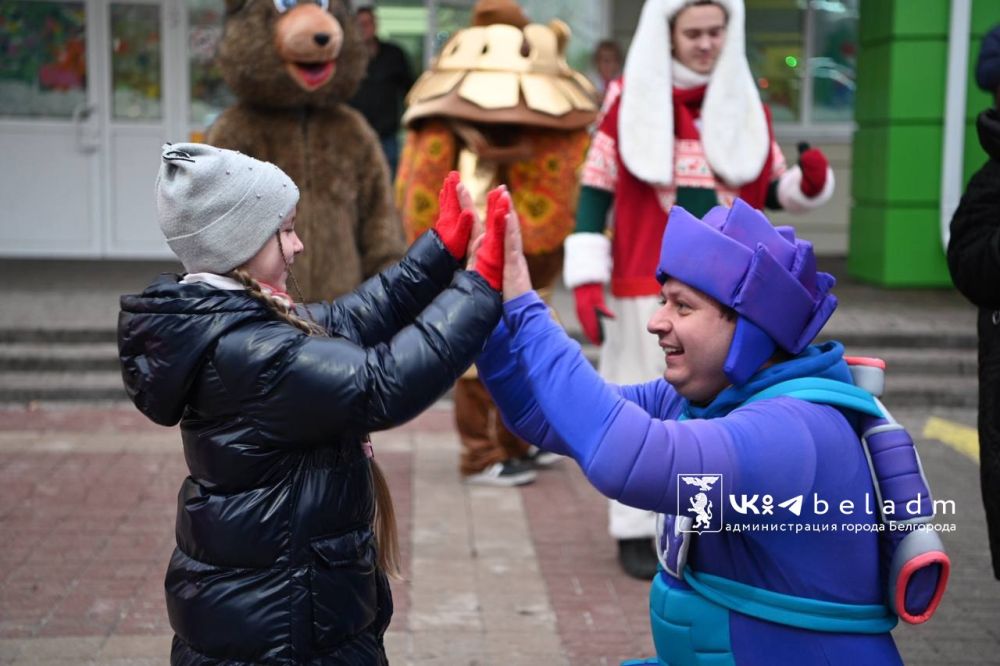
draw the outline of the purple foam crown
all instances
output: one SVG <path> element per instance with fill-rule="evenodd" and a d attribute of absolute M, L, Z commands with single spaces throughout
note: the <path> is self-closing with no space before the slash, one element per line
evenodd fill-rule
<path fill-rule="evenodd" d="M 679 206 L 672 207 L 663 239 L 656 277 L 662 284 L 670 276 L 698 289 L 740 314 L 726 369 L 728 377 L 737 384 L 744 382 L 779 348 L 796 355 L 812 341 L 835 310 L 837 301 L 830 291 L 836 280 L 831 274 L 817 271 L 812 244 L 796 237 L 792 226 L 774 227 L 764 214 L 737 198 L 731 208 L 715 207 L 700 220 Z"/>

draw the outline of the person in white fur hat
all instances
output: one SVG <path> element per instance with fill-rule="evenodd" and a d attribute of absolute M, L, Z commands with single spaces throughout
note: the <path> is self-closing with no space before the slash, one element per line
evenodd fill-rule
<path fill-rule="evenodd" d="M 743 0 L 646 0 L 626 61 L 623 78 L 609 86 L 602 117 L 585 162 L 575 230 L 565 242 L 564 282 L 575 294 L 577 313 L 586 337 L 602 347 L 599 368 L 605 379 L 618 384 L 634 384 L 663 371 L 663 356 L 645 344 L 645 323 L 658 305 L 659 286 L 653 276 L 669 209 L 677 204 L 699 217 L 716 205 L 730 206 L 738 196 L 756 208 L 782 209 L 795 213 L 816 209 L 831 198 L 835 183 L 826 158 L 818 149 L 803 149 L 798 164 L 789 169 L 773 135 L 768 108 L 762 103 L 745 55 Z M 638 578 L 652 578 L 656 570 L 654 514 L 611 502 L 608 531 L 618 541 L 619 559 L 626 572 Z M 610 287 L 611 297 L 605 300 L 605 285 Z M 610 218 L 614 234 L 605 231 Z"/>

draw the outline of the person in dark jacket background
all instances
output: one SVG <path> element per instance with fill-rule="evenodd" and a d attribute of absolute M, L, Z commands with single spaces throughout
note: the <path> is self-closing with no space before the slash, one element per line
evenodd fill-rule
<path fill-rule="evenodd" d="M 978 324 L 979 346 L 979 396 L 978 429 L 979 433 L 981 488 L 987 523 L 994 575 L 1000 581 L 1000 406 L 1000 266 L 1000 112 L 1000 26 L 996 26 L 984 37 L 976 70 L 977 85 L 994 96 L 994 107 L 981 112 L 977 119 L 978 138 L 989 159 L 971 178 L 951 222 L 947 259 L 952 278 L 957 288 L 979 309 Z"/>
<path fill-rule="evenodd" d="M 373 459 L 369 433 L 398 425 L 418 414 L 446 391 L 473 361 L 500 317 L 504 230 L 511 227 L 509 194 L 493 192 L 485 237 L 475 254 L 473 270 L 459 270 L 474 226 L 471 197 L 452 174 L 441 193 L 441 212 L 434 230 L 417 239 L 402 261 L 335 302 L 298 305 L 284 291 L 293 261 L 303 248 L 293 228 L 298 188 L 279 168 L 235 152 L 198 144 L 165 145 L 156 187 L 159 224 L 187 274 L 159 276 L 142 294 L 122 296 L 118 328 L 119 351 L 125 388 L 136 406 L 157 424 L 179 424 L 189 473 L 179 492 L 175 548 L 165 579 L 167 606 L 173 632 L 172 664 L 386 664 L 383 637 L 393 610 L 387 576 L 397 571 L 394 521 L 387 486 Z"/>
<path fill-rule="evenodd" d="M 403 109 L 403 99 L 414 83 L 414 77 L 405 52 L 395 44 L 377 38 L 378 24 L 374 7 L 367 5 L 356 9 L 355 20 L 369 54 L 369 59 L 366 74 L 350 104 L 360 111 L 378 135 L 382 148 L 390 169 L 390 182 L 394 181 L 400 154 L 398 137 Z"/>

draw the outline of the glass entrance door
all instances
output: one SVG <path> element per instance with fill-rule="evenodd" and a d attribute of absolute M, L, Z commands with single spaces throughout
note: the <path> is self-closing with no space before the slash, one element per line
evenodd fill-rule
<path fill-rule="evenodd" d="M 156 224 L 152 188 L 158 166 L 157 152 L 172 130 L 182 125 L 165 84 L 174 73 L 169 62 L 173 33 L 178 30 L 162 0 L 3 0 L 0 4 L 0 151 L 3 174 L 0 183 L 0 255 L 58 257 L 162 257 L 170 255 Z"/>
<path fill-rule="evenodd" d="M 4 254 L 84 256 L 100 252 L 100 122 L 98 112 L 98 89 L 90 3 L 83 0 L 11 0 L 0 2 L 0 150 L 2 175 L 0 185 L 0 249 Z"/>

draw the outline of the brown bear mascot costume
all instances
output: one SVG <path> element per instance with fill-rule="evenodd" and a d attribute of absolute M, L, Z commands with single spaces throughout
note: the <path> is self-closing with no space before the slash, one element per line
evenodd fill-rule
<path fill-rule="evenodd" d="M 340 0 L 226 0 L 225 30 L 217 57 L 226 81 L 239 101 L 220 115 L 208 132 L 207 143 L 239 151 L 280 166 L 300 188 L 296 227 L 307 249 L 296 261 L 295 275 L 305 301 L 328 300 L 352 290 L 363 280 L 400 259 L 405 249 L 402 227 L 391 200 L 388 169 L 375 134 L 361 115 L 346 105 L 364 74 L 368 57 L 348 11 Z"/>
<path fill-rule="evenodd" d="M 563 239 L 573 230 L 579 177 L 589 141 L 588 126 L 596 118 L 595 91 L 587 79 L 570 68 L 563 57 L 571 31 L 561 20 L 545 25 L 531 23 L 514 0 L 479 0 L 473 9 L 472 26 L 453 35 L 432 67 L 417 81 L 408 97 L 409 108 L 403 118 L 408 130 L 396 181 L 396 197 L 410 241 L 430 227 L 437 215 L 437 192 L 449 171 L 456 168 L 479 206 L 485 206 L 487 191 L 501 183 L 509 187 L 521 224 L 524 246 L 533 286 L 544 295 L 561 272 Z M 463 447 L 460 471 L 468 482 L 509 486 L 532 481 L 537 463 L 544 464 L 552 454 L 541 454 L 507 431 L 485 389 L 472 370 L 454 388 L 456 423 Z"/>

